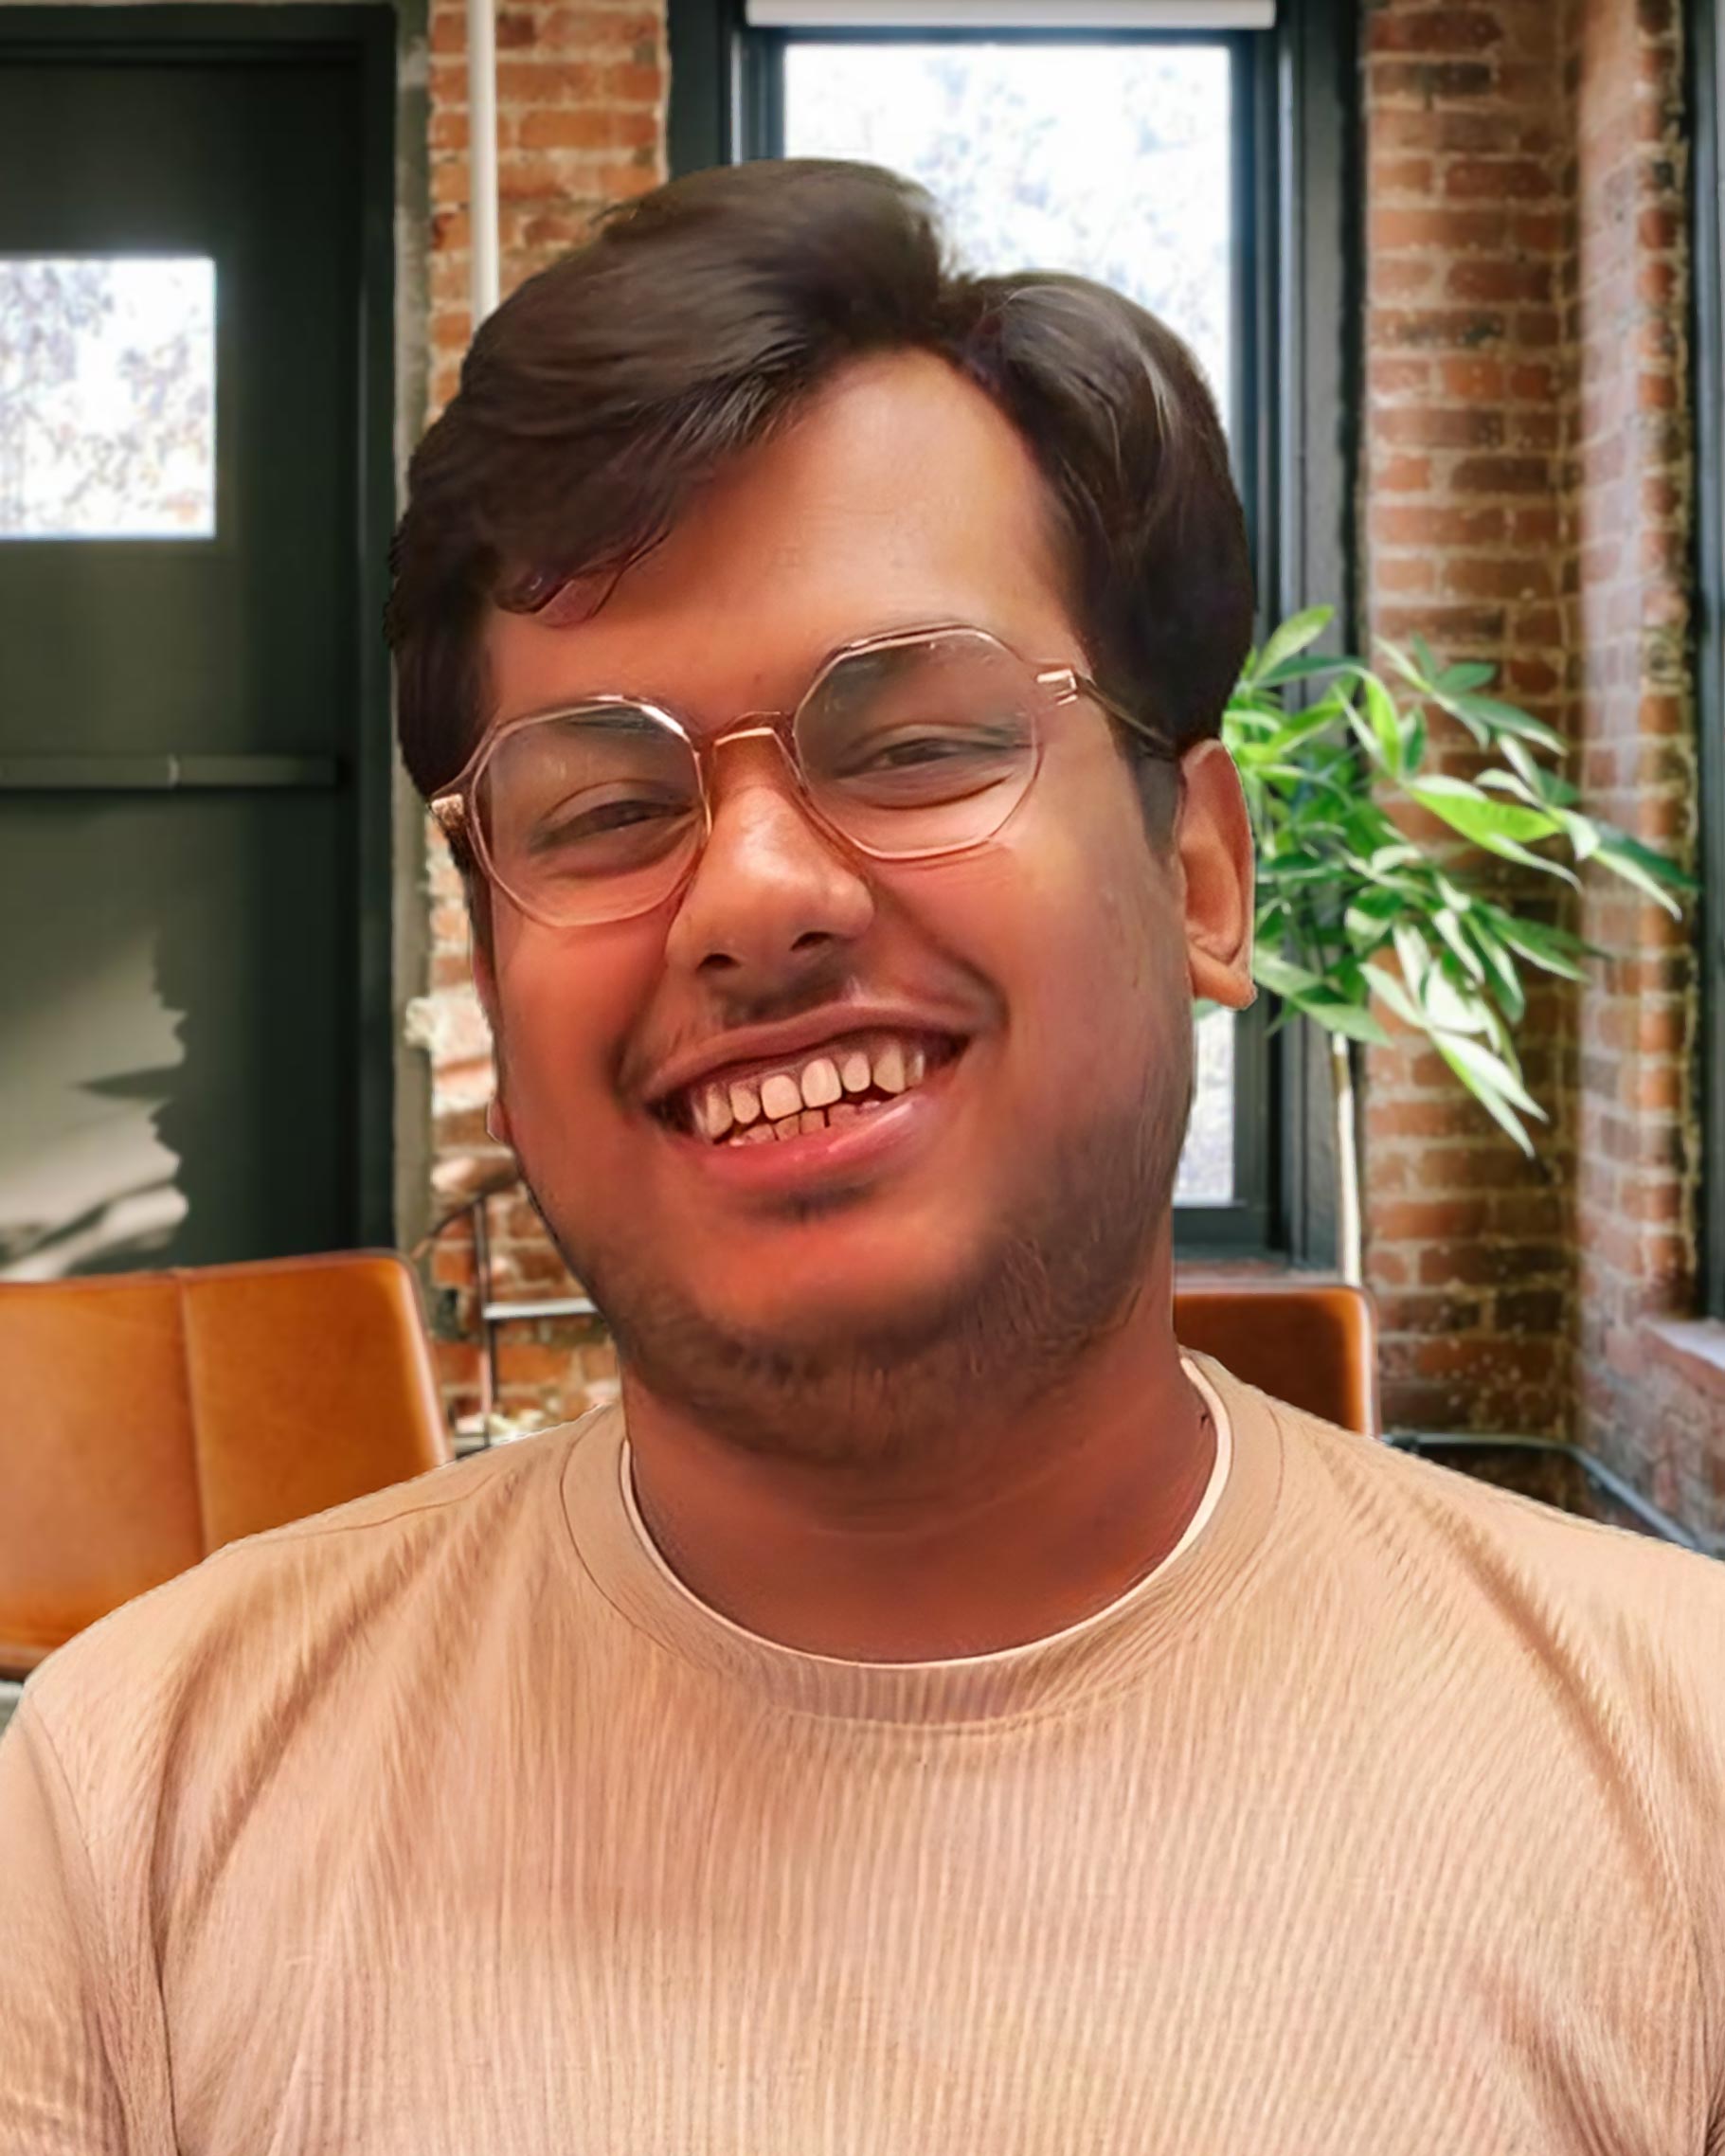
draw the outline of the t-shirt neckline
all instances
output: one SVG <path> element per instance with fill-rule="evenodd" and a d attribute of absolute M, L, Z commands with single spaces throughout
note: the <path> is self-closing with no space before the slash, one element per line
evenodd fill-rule
<path fill-rule="evenodd" d="M 830 1718 L 963 1726 L 1058 1712 L 1123 1683 L 1220 1610 L 1250 1571 L 1278 1501 L 1283 1473 L 1281 1428 L 1270 1404 L 1206 1357 L 1186 1356 L 1182 1366 L 1215 1417 L 1219 1455 L 1203 1498 L 1179 1542 L 1153 1570 L 1101 1609 L 1050 1636 L 986 1654 L 927 1662 L 856 1662 L 808 1652 L 751 1632 L 701 1601 L 671 1569 L 641 1520 L 630 1485 L 626 1429 L 620 1409 L 608 1409 L 580 1425 L 561 1477 L 564 1514 L 577 1555 L 596 1586 L 621 1617 L 684 1662 L 748 1688 L 765 1703 Z"/>

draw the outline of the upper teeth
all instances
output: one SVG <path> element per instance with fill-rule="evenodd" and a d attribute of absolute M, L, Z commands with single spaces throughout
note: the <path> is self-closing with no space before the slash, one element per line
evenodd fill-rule
<path fill-rule="evenodd" d="M 710 1141 L 721 1140 L 734 1125 L 746 1126 L 763 1119 L 773 1124 L 838 1104 L 845 1093 L 861 1094 L 872 1087 L 895 1096 L 921 1083 L 926 1069 L 925 1050 L 917 1044 L 888 1038 L 869 1049 L 856 1044 L 836 1051 L 820 1051 L 800 1064 L 749 1081 L 702 1083 L 691 1089 L 692 1112 L 696 1129 Z"/>

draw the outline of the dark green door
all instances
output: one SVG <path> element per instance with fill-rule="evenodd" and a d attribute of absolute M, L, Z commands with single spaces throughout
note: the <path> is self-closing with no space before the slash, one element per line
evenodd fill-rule
<path fill-rule="evenodd" d="M 379 382 L 377 248 L 377 18 L 371 9 L 0 9 L 0 1270 L 15 1278 L 288 1254 L 387 1238 L 386 1042 L 387 722 L 362 563 L 378 551 Z"/>

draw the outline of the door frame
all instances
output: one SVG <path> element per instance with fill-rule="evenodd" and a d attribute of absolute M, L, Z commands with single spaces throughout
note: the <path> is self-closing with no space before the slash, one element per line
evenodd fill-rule
<path fill-rule="evenodd" d="M 361 118 L 360 304 L 355 496 L 350 541 L 358 637 L 350 659 L 354 809 L 352 992 L 346 1015 L 354 1110 L 351 1161 L 354 1242 L 386 1247 L 395 1243 L 397 1071 L 395 889 L 395 765 L 390 674 L 382 630 L 396 494 L 395 161 L 397 105 L 397 20 L 394 8 L 368 0 L 269 6 L 251 0 L 193 0 L 193 4 L 98 5 L 74 0 L 69 5 L 0 5 L 0 65 L 29 57 L 150 63 L 170 60 L 269 65 L 315 57 L 344 60 L 357 74 Z"/>

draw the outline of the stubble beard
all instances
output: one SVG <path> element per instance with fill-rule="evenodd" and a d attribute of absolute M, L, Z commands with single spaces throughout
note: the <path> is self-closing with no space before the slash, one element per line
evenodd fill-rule
<path fill-rule="evenodd" d="M 741 1451 L 876 1478 L 896 1468 L 953 1466 L 965 1450 L 966 1434 L 1029 1410 L 1062 1384 L 1099 1342 L 1128 1319 L 1144 1287 L 1151 1253 L 1169 1209 L 1193 1099 L 1195 1061 L 1190 1020 L 1179 1033 L 1178 1068 L 1171 1068 L 1168 1038 L 1139 1099 L 1106 1105 L 1080 1126 L 1068 1120 L 1041 1167 L 968 1275 L 940 1300 L 925 1300 L 892 1315 L 797 1339 L 748 1332 L 719 1321 L 668 1279 L 647 1273 L 619 1243 L 602 1249 L 532 1200 L 570 1270 L 583 1282 L 612 1332 L 626 1376 Z"/>

